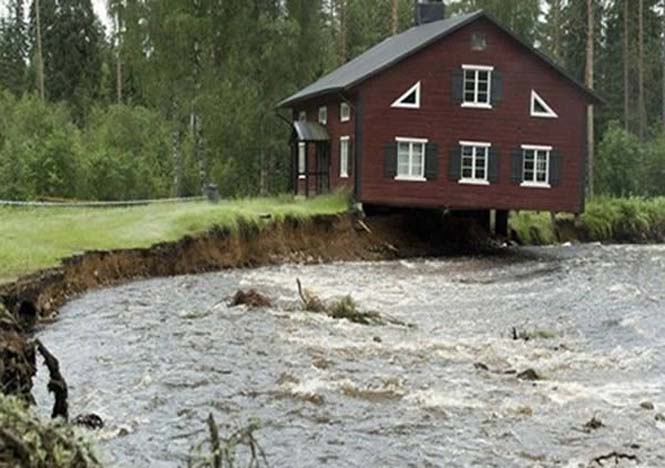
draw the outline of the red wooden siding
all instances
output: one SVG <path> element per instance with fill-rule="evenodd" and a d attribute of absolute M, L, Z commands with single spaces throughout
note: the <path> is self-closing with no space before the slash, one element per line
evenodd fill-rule
<path fill-rule="evenodd" d="M 362 179 L 359 199 L 365 203 L 446 207 L 456 209 L 524 209 L 578 212 L 583 209 L 583 167 L 585 159 L 585 127 L 588 98 L 571 83 L 486 20 L 481 19 L 420 52 L 362 84 L 359 90 L 364 101 Z M 439 175 L 437 180 L 422 182 L 397 181 L 384 177 L 384 146 L 398 137 L 426 138 L 439 145 Z M 462 185 L 448 179 L 447 168 L 451 149 L 461 140 L 489 142 L 500 152 L 499 182 L 488 186 Z M 527 188 L 511 183 L 511 152 L 523 144 L 550 145 L 560 150 L 563 159 L 560 185 L 550 188 Z M 463 108 L 453 101 L 451 78 L 454 70 L 462 65 L 492 65 L 503 78 L 503 100 L 492 110 Z M 392 102 L 417 81 L 422 81 L 421 109 L 398 109 L 390 107 Z M 558 120 L 530 117 L 530 101 L 532 88 L 559 114 Z M 475 33 L 486 34 L 487 50 L 474 52 L 471 48 L 471 36 Z M 336 129 L 331 132 L 337 138 Z"/>

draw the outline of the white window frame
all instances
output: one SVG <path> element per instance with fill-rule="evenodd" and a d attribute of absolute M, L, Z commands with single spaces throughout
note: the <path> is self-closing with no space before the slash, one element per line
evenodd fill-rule
<path fill-rule="evenodd" d="M 399 181 L 426 182 L 425 174 L 426 152 L 427 139 L 407 137 L 396 137 L 395 140 L 397 143 L 397 164 L 395 180 Z M 399 174 L 399 143 L 405 143 L 409 144 L 409 174 Z M 422 160 L 420 173 L 415 174 L 413 172 L 413 162 L 414 150 L 413 152 L 414 145 L 422 145 Z"/>
<path fill-rule="evenodd" d="M 318 120 L 321 125 L 327 125 L 328 119 L 328 111 L 327 106 L 320 106 L 318 112 Z"/>
<path fill-rule="evenodd" d="M 421 102 L 421 81 L 419 81 L 412 86 L 402 95 L 392 103 L 391 108 L 419 109 Z M 416 93 L 415 99 L 416 103 L 407 103 L 401 102 L 414 92 Z"/>
<path fill-rule="evenodd" d="M 531 95 L 531 110 L 530 114 L 532 117 L 545 118 L 558 118 L 558 115 L 546 102 L 535 90 L 532 90 Z M 546 111 L 542 112 L 536 110 L 536 103 L 540 104 Z"/>
<path fill-rule="evenodd" d="M 492 75 L 494 70 L 494 66 L 478 65 L 471 65 L 465 64 L 461 66 L 463 70 L 462 91 L 462 107 L 471 108 L 488 109 L 492 109 Z M 487 102 L 479 102 L 478 98 L 479 96 L 479 72 L 488 72 Z M 474 101 L 466 101 L 466 84 L 467 80 L 466 78 L 467 72 L 474 72 Z"/>
<path fill-rule="evenodd" d="M 350 121 L 351 115 L 351 109 L 349 104 L 343 101 L 340 105 L 340 121 L 342 122 L 346 122 Z"/>
<path fill-rule="evenodd" d="M 306 164 L 307 150 L 306 146 L 307 146 L 305 142 L 298 142 L 298 167 L 299 179 L 305 179 L 307 175 L 303 173 L 306 171 Z"/>
<path fill-rule="evenodd" d="M 307 119 L 307 112 L 303 110 L 299 112 L 299 116 L 298 120 L 302 122 L 306 121 Z"/>
<path fill-rule="evenodd" d="M 491 143 L 487 142 L 467 141 L 458 141 L 461 149 L 460 156 L 461 159 L 460 164 L 460 178 L 458 182 L 461 184 L 478 185 L 490 185 L 489 178 L 489 163 Z M 464 156 L 463 155 L 464 147 L 468 147 L 472 148 L 472 170 L 473 176 L 469 178 L 463 176 L 464 165 L 463 167 Z M 477 152 L 479 148 L 485 148 L 485 160 L 484 171 L 485 177 L 481 179 L 476 177 L 476 166 Z"/>
<path fill-rule="evenodd" d="M 350 136 L 341 136 L 340 139 L 340 178 L 349 178 L 349 173 L 350 147 Z M 344 150 L 346 147 L 346 155 Z"/>
<path fill-rule="evenodd" d="M 522 153 L 522 180 L 521 187 L 534 188 L 551 188 L 550 179 L 550 170 L 552 146 L 544 145 L 521 145 Z M 534 151 L 534 160 L 533 179 L 529 180 L 525 180 L 526 151 Z M 545 177 L 545 181 L 537 181 L 537 172 L 538 154 L 543 152 L 546 154 Z"/>

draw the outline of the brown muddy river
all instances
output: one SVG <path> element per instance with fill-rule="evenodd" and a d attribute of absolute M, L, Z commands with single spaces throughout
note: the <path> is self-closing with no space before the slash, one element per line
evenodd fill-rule
<path fill-rule="evenodd" d="M 665 407 L 665 247 L 591 246 L 528 249 L 495 257 L 300 266 L 296 265 L 144 281 L 88 294 L 63 308 L 60 319 L 39 332 L 39 336 L 60 360 L 70 387 L 71 413 L 99 413 L 108 426 L 95 436 L 103 459 L 112 466 L 185 466 L 190 447 L 205 437 L 205 419 L 211 410 L 226 432 L 256 417 L 263 425 L 256 435 L 273 467 L 521 467 L 588 466 L 592 458 L 615 451 L 638 456 L 640 466 L 665 466 L 665 424 L 656 417 Z M 360 306 L 415 325 L 365 326 L 297 310 L 296 277 L 325 300 L 351 293 Z M 276 300 L 276 308 L 259 310 L 227 307 L 225 299 L 240 288 L 254 288 Z M 51 402 L 45 391 L 46 376 L 41 371 L 37 385 L 39 403 L 46 414 Z M 536 382 L 518 380 L 514 373 L 533 367 L 544 379 Z M 512 326 L 538 336 L 528 341 L 512 339 Z M 583 427 L 595 415 L 605 426 L 589 432 Z M 656 410 L 641 408 L 642 402 L 652 402 Z"/>

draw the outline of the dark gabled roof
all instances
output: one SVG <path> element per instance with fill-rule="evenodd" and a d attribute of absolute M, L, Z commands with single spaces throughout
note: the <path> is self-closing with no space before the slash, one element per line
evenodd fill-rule
<path fill-rule="evenodd" d="M 329 141 L 330 137 L 326 128 L 317 122 L 303 121 L 295 121 L 293 124 L 294 134 L 293 136 L 296 141 L 303 142 L 312 142 Z"/>
<path fill-rule="evenodd" d="M 401 61 L 442 38 L 481 18 L 485 18 L 509 35 L 567 79 L 595 102 L 603 102 L 594 92 L 576 80 L 561 67 L 552 61 L 546 56 L 519 38 L 490 15 L 482 11 L 458 16 L 414 27 L 400 34 L 388 38 L 372 48 L 279 103 L 277 107 L 286 107 L 303 100 L 326 94 L 345 91 Z"/>

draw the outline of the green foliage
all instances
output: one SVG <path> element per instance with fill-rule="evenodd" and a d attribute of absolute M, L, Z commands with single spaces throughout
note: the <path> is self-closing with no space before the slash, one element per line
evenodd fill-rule
<path fill-rule="evenodd" d="M 644 242 L 663 241 L 665 237 L 665 197 L 649 198 L 632 197 L 626 198 L 596 197 L 589 202 L 585 212 L 581 217 L 581 225 L 578 229 L 578 235 L 581 240 L 604 242 Z M 556 236 L 548 213 L 520 212 L 511 216 L 510 225 L 522 243 L 529 245 L 551 244 L 556 242 Z M 566 217 L 562 221 L 571 222 Z M 557 218 L 559 223 L 563 218 Z"/>
<path fill-rule="evenodd" d="M 84 198 L 103 200 L 115 200 L 161 198 L 175 195 L 173 188 L 173 160 L 170 150 L 171 128 L 158 113 L 139 106 L 113 105 L 106 109 L 95 109 L 86 128 L 85 149 L 86 158 L 83 162 L 87 185 Z"/>
<path fill-rule="evenodd" d="M 0 466 L 19 466 L 29 468 L 51 467 L 56 468 L 75 467 L 80 468 L 97 467 L 101 466 L 89 442 L 82 437 L 75 429 L 64 421 L 46 422 L 41 421 L 25 403 L 13 397 L 6 397 L 0 393 Z"/>
<path fill-rule="evenodd" d="M 450 9 L 452 13 L 462 12 L 467 13 L 479 10 L 484 10 L 497 18 L 500 22 L 527 42 L 534 45 L 540 38 L 540 34 L 541 26 L 539 22 L 539 17 L 541 13 L 541 4 L 539 0 L 457 0 L 451 4 Z"/>
<path fill-rule="evenodd" d="M 4 87 L 19 96 L 26 89 L 27 69 L 26 60 L 28 53 L 28 45 L 27 26 L 25 20 L 24 0 L 9 0 L 7 3 L 7 17 L 1 17 L 2 12 L 0 10 L 0 87 Z"/>
<path fill-rule="evenodd" d="M 607 241 L 611 240 L 633 242 L 640 242 L 665 237 L 665 198 L 658 198 L 648 199 L 634 197 L 625 199 L 607 198 L 599 198 L 590 203 L 582 217 L 583 225 L 590 239 L 596 241 Z"/>
<path fill-rule="evenodd" d="M 616 122 L 612 122 L 603 137 L 598 147 L 596 168 L 595 172 L 597 193 L 620 197 L 640 193 L 640 187 L 643 158 L 643 151 L 637 137 L 627 132 Z"/>
<path fill-rule="evenodd" d="M 28 199 L 41 196 L 54 197 L 76 197 L 79 180 L 80 132 L 71 122 L 68 114 L 62 106 L 50 105 L 33 96 L 28 95 L 12 104 L 12 100 L 6 97 L 4 101 L 9 104 L 5 110 L 4 137 L 0 141 L 0 198 L 19 199 Z"/>
<path fill-rule="evenodd" d="M 510 220 L 510 228 L 515 231 L 519 239 L 523 244 L 530 245 L 544 245 L 551 244 L 556 242 L 556 236 L 553 229 L 550 214 L 542 212 L 537 212 L 519 211 L 511 215 Z"/>

